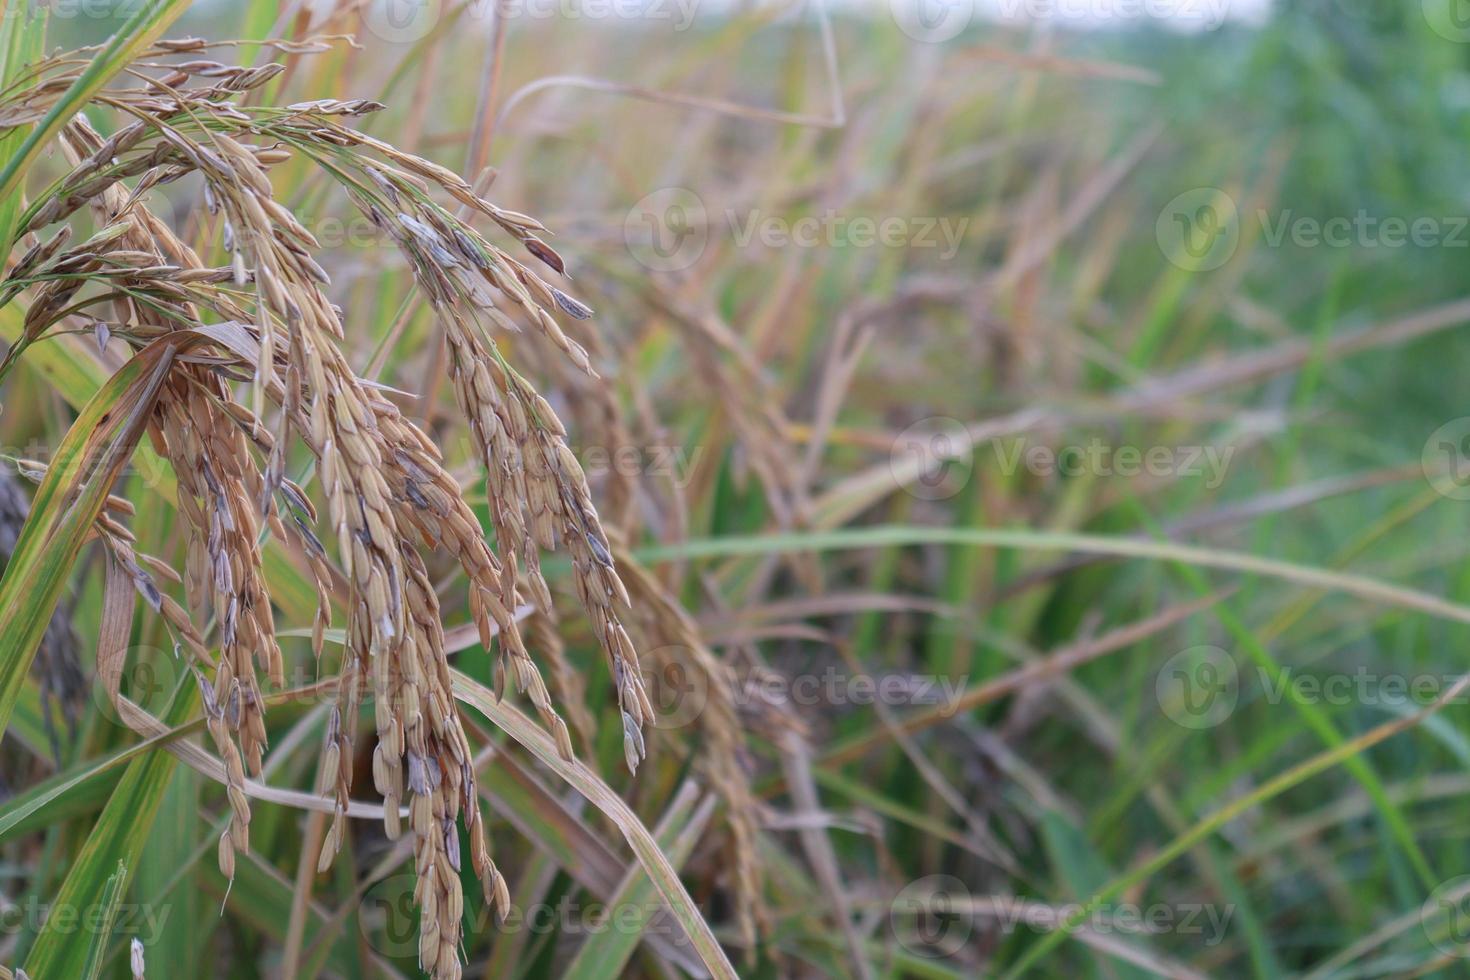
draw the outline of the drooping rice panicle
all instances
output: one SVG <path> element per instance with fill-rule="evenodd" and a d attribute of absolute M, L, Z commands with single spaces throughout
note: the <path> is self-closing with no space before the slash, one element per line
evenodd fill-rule
<path fill-rule="evenodd" d="M 499 647 L 499 675 L 512 677 L 568 759 L 574 746 L 521 632 L 516 609 L 534 606 L 531 633 L 586 743 L 592 735 L 579 681 L 564 658 L 539 551 L 563 546 L 572 557 L 577 591 L 614 676 L 629 769 L 644 756 L 643 728 L 653 713 L 623 618 L 630 607 L 584 474 L 550 405 L 500 353 L 494 333 L 519 330 L 518 317 L 577 370 L 591 376 L 590 358 L 547 310 L 584 320 L 591 310 L 494 245 L 434 199 L 434 190 L 495 224 L 558 275 L 565 269 L 534 220 L 483 201 L 457 174 L 342 125 L 343 120 L 382 108 L 369 100 L 320 100 L 280 108 L 253 106 L 239 99 L 276 78 L 281 66 L 236 67 L 200 57 L 209 45 L 192 40 L 155 44 L 129 71 L 136 85 L 107 89 L 93 101 L 124 121 L 105 139 L 82 115 L 66 125 L 61 141 L 72 170 L 21 215 L 21 231 L 34 241 L 0 286 L 5 298 L 29 291 L 23 348 L 59 326 L 86 321 L 100 342 L 140 346 L 174 331 L 207 336 L 214 353 L 180 358 L 148 423 L 155 446 L 174 472 L 187 540 L 184 582 L 192 616 L 157 588 L 118 521 L 98 521 L 103 539 L 149 605 L 163 616 L 197 664 L 206 724 L 225 771 L 231 819 L 217 850 L 221 871 L 233 876 L 237 852 L 248 850 L 251 813 L 245 782 L 261 773 L 267 747 L 263 686 L 281 687 L 285 674 L 261 548 L 268 536 L 290 542 L 309 568 L 318 593 L 312 643 L 319 657 L 335 596 L 346 608 L 345 644 L 322 764 L 335 807 L 317 862 L 325 870 L 345 839 L 360 708 L 370 706 L 374 718 L 373 777 L 390 837 L 400 833 L 406 807 L 417 867 L 421 964 L 436 977 L 459 976 L 462 904 L 458 826 L 468 833 L 471 863 L 493 908 L 508 910 L 508 887 L 490 857 L 469 746 L 450 687 L 439 601 L 420 548 L 450 554 L 468 581 L 468 607 L 486 648 Z M 328 298 L 317 238 L 276 196 L 268 169 L 300 155 L 341 179 L 353 201 L 398 243 L 445 328 L 452 382 L 484 466 L 498 553 L 492 550 L 433 441 L 352 368 L 342 348 L 351 320 Z M 147 206 L 150 189 L 196 174 L 226 262 L 212 267 Z M 75 76 L 77 58 L 57 57 L 35 67 L 33 87 L 0 93 L 0 124 L 39 119 Z M 288 451 L 298 441 L 312 455 L 322 514 L 286 473 Z M 65 221 L 88 208 L 101 231 L 75 245 Z M 295 54 L 323 46 L 314 40 L 278 48 Z"/>

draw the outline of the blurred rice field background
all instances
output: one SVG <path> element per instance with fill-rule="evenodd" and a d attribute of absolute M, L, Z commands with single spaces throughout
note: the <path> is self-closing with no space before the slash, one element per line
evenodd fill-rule
<path fill-rule="evenodd" d="M 1469 798 L 1470 408 L 1457 369 L 1469 361 L 1470 33 L 1454 1 L 1278 0 L 1271 6 L 1200 0 L 837 5 L 653 0 L 371 3 L 196 3 L 165 35 L 247 39 L 355 36 L 311 57 L 244 45 L 225 62 L 285 61 L 271 101 L 371 98 L 387 106 L 351 125 L 460 173 L 496 204 L 543 221 L 591 320 L 562 320 L 604 381 L 595 384 L 521 334 L 499 342 L 562 417 L 622 566 L 637 608 L 663 596 L 639 649 L 657 716 L 637 775 L 627 772 L 612 679 L 589 625 L 568 602 L 560 632 L 590 720 L 576 753 L 647 825 L 741 977 L 1460 976 L 1470 961 L 1470 843 L 1459 817 Z M 129 767 L 162 753 L 123 726 L 93 677 L 107 558 L 85 549 L 0 745 L 0 964 L 23 968 L 47 933 L 95 948 L 96 975 L 130 976 L 137 938 L 151 977 L 420 976 L 412 860 L 371 821 L 356 821 L 332 871 L 314 875 L 319 815 L 261 800 L 232 884 L 216 867 L 216 841 L 230 810 L 223 785 L 183 765 L 149 785 L 138 847 L 123 876 L 93 832 Z M 705 975 L 709 969 L 663 906 L 613 819 L 477 709 L 465 709 L 493 846 L 517 913 L 499 925 L 466 886 L 464 971 L 486 977 Z M 398 250 L 325 176 L 296 159 L 271 170 L 277 197 L 320 241 L 351 364 L 433 437 L 490 535 L 481 463 L 455 404 L 441 329 Z M 29 349 L 0 387 L 0 450 L 14 484 L 59 445 L 93 386 L 123 365 L 127 348 L 79 336 Z M 733 706 L 759 871 L 759 909 L 741 887 L 728 795 L 711 791 L 712 702 Z M 312 793 L 326 712 L 300 701 L 270 705 L 265 783 Z M 123 689 L 171 727 L 170 698 L 195 686 L 147 611 L 134 623 Z M 142 456 L 117 485 L 142 551 L 183 567 L 182 528 Z M 136 7 L 53 3 L 47 49 L 100 42 Z M 273 595 L 291 687 L 334 672 L 310 652 L 311 609 Z M 206 237 L 201 185 L 192 176 L 149 192 L 150 207 L 188 237 Z M 469 619 L 453 562 L 430 558 L 448 627 Z M 493 656 L 467 637 L 453 666 L 493 688 Z M 102 872 L 69 908 L 55 898 L 83 856 Z M 66 165 L 58 154 L 41 159 L 24 188 L 38 194 Z M 575 592 L 567 560 L 545 557 L 558 600 Z M 21 508 L 0 505 L 0 546 L 12 549 Z M 373 799 L 370 742 L 353 795 Z M 0 310 L 9 344 L 21 313 Z"/>

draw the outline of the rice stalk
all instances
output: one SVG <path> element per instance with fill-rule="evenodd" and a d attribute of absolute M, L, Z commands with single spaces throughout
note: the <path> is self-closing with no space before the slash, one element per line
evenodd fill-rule
<path fill-rule="evenodd" d="M 589 357 L 547 310 L 584 320 L 592 311 L 490 242 L 434 198 L 440 193 L 488 219 L 558 276 L 565 270 L 537 221 L 482 200 L 458 175 L 346 126 L 343 121 L 382 108 L 371 101 L 324 99 L 277 108 L 236 101 L 276 77 L 281 66 L 235 67 L 202 57 L 214 45 L 191 39 L 156 43 L 126 70 L 130 84 L 97 92 L 89 106 L 130 120 L 104 139 L 81 114 L 64 125 L 59 138 L 71 169 L 20 214 L 19 237 L 34 242 L 0 285 L 0 301 L 26 300 L 25 329 L 0 371 L 51 331 L 79 326 L 137 349 L 166 335 L 207 339 L 214 352 L 180 358 L 168 375 L 148 431 L 175 473 L 186 533 L 185 612 L 160 591 L 132 551 L 131 534 L 115 519 L 99 523 L 106 545 L 195 661 L 206 721 L 226 774 L 231 819 L 217 849 L 221 872 L 233 875 L 236 852 L 250 849 L 246 776 L 259 777 L 267 745 L 261 677 L 278 689 L 285 675 L 260 548 L 266 535 L 293 542 L 308 559 L 319 594 L 313 646 L 321 659 L 335 578 L 346 583 L 347 640 L 322 753 L 335 808 L 316 866 L 325 872 L 345 838 L 360 709 L 370 704 L 374 719 L 373 781 L 384 800 L 385 832 L 396 838 L 406 806 L 417 871 L 421 966 L 435 977 L 458 977 L 463 907 L 458 826 L 468 834 L 471 865 L 500 915 L 509 909 L 508 889 L 489 852 L 469 744 L 451 691 L 439 603 L 420 548 L 444 549 L 467 579 L 469 608 L 487 649 L 498 648 L 500 684 L 511 674 L 567 759 L 573 743 L 511 613 L 526 597 L 540 610 L 534 630 L 585 742 L 591 735 L 579 684 L 560 652 L 539 550 L 565 547 L 572 559 L 578 595 L 612 668 L 629 770 L 645 755 L 642 729 L 652 714 L 632 641 L 622 623 L 630 604 L 580 466 L 552 407 L 500 353 L 494 336 L 527 325 L 579 370 L 592 376 Z M 352 369 L 343 351 L 348 318 L 327 298 L 317 239 L 275 196 L 268 169 L 300 155 L 339 180 L 357 207 L 397 242 L 444 326 L 454 388 L 483 462 L 499 554 L 491 550 L 433 441 Z M 150 189 L 197 173 L 228 264 L 209 265 L 145 204 Z M 20 126 L 42 119 L 79 77 L 86 50 L 41 60 L 0 95 L 0 126 Z M 313 457 L 331 549 L 316 536 L 317 508 L 285 474 L 288 446 L 299 439 Z M 39 236 L 86 208 L 99 231 L 72 246 L 70 226 Z M 331 38 L 273 45 L 291 55 L 324 50 Z"/>

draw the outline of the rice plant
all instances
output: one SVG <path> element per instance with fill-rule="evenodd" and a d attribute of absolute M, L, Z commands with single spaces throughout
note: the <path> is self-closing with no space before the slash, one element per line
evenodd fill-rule
<path fill-rule="evenodd" d="M 508 885 L 489 854 L 471 747 L 452 688 L 440 603 L 421 550 L 451 554 L 466 578 L 470 614 L 485 649 L 498 649 L 497 690 L 508 676 L 536 710 L 563 761 L 574 759 L 571 737 L 521 633 L 523 598 L 553 633 L 557 614 L 540 567 L 540 552 L 565 548 L 589 622 L 610 660 L 628 769 L 634 772 L 645 753 L 644 728 L 652 713 L 633 643 L 622 623 L 630 601 L 565 429 L 550 405 L 499 351 L 498 340 L 528 328 L 595 380 L 587 353 L 546 310 L 585 321 L 593 311 L 485 237 L 450 208 L 481 214 L 555 277 L 565 270 L 537 220 L 490 204 L 454 173 L 346 125 L 383 105 L 363 99 L 260 105 L 251 98 L 285 70 L 281 63 L 233 66 L 208 56 L 238 43 L 154 39 L 171 10 L 145 8 L 112 42 L 11 65 L 2 113 L 12 131 L 35 125 L 6 169 L 6 194 L 16 193 L 24 160 L 53 140 L 71 168 L 42 194 L 11 210 L 7 242 L 31 243 L 8 270 L 2 303 L 23 305 L 22 331 L 0 366 L 0 379 L 33 346 L 78 329 L 129 351 L 128 364 L 88 403 L 81 418 L 96 420 L 59 459 L 19 467 L 42 478 L 40 517 L 26 522 L 12 549 L 4 582 L 6 684 L 0 723 L 7 720 L 65 583 L 66 567 L 89 536 L 104 543 L 114 571 L 166 624 L 175 655 L 186 659 L 228 793 L 230 816 L 217 850 L 220 873 L 233 881 L 239 853 L 250 851 L 251 779 L 260 779 L 267 746 L 265 690 L 282 690 L 286 680 L 261 542 L 274 541 L 303 559 L 315 588 L 312 652 L 323 658 L 335 600 L 347 610 L 320 770 L 334 805 L 315 866 L 328 870 L 345 836 L 364 701 L 373 715 L 372 777 L 387 838 L 411 831 L 420 915 L 419 966 L 434 977 L 461 976 L 462 866 L 472 868 L 490 908 L 509 909 Z M 498 555 L 491 547 L 434 442 L 346 360 L 341 349 L 350 318 L 326 296 L 331 279 L 313 257 L 320 243 L 276 198 L 268 170 L 301 159 L 330 176 L 369 220 L 400 247 L 444 329 L 451 380 L 483 465 Z M 188 544 L 184 573 L 136 550 L 125 503 L 106 491 L 145 438 L 168 465 Z M 209 227 L 195 249 L 148 207 L 149 190 L 193 175 L 200 177 Z M 287 471 L 292 440 L 306 447 L 325 514 Z M 267 43 L 282 55 L 313 55 L 346 38 Z M 569 668 L 555 664 L 561 696 L 582 696 Z M 129 618 L 134 597 L 118 590 L 106 600 L 116 614 Z M 187 608 L 158 585 L 159 576 L 184 584 Z M 108 692 L 135 731 L 142 727 L 114 685 Z M 114 116 L 105 139 L 89 117 Z M 17 46 L 39 20 L 12 27 Z M 553 639 L 539 647 L 548 660 L 560 656 Z"/>
<path fill-rule="evenodd" d="M 1435 3 L 1371 14 L 1354 0 L 1286 2 L 1175 32 L 1073 29 L 1041 10 L 996 24 L 965 4 L 857 6 L 465 2 L 9 3 L 0 33 L 0 977 L 808 977 L 1459 975 L 1469 863 L 1457 811 L 1465 791 L 1463 502 L 1470 426 L 1447 372 L 1462 353 L 1459 87 L 1466 38 Z"/>

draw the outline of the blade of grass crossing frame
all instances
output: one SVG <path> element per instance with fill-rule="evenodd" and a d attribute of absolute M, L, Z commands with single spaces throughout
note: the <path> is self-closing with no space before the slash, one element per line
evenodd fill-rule
<path fill-rule="evenodd" d="M 0 74 L 0 85 L 8 84 L 24 66 L 37 60 L 43 52 L 46 20 L 46 7 L 37 8 L 30 4 L 18 5 L 21 10 L 12 10 L 7 3 L 4 17 L 0 19 Z M 22 202 L 22 195 L 14 193 L 0 196 L 0 242 L 10 242 Z M 8 160 L 18 151 L 28 132 L 22 127 L 17 127 L 0 134 L 0 159 Z"/>
<path fill-rule="evenodd" d="M 204 778 L 189 766 L 178 766 L 168 781 L 157 814 L 151 825 L 145 847 L 148 858 L 138 866 L 136 884 L 139 896 L 160 894 L 177 869 L 187 864 L 201 841 L 201 834 L 209 828 L 200 818 L 200 796 Z M 211 925 L 218 919 L 211 910 L 202 921 L 200 903 L 184 900 L 173 904 L 168 925 L 148 949 L 148 957 L 159 966 L 200 962 L 197 946 L 208 937 Z M 211 847 L 206 850 L 212 859 L 215 849 Z"/>
<path fill-rule="evenodd" d="M 91 830 L 56 897 L 54 908 L 84 910 L 95 908 L 106 893 L 105 874 L 115 864 L 137 867 L 178 764 L 173 753 L 151 752 L 132 762 Z M 55 915 L 46 920 L 26 960 L 26 971 L 33 977 L 94 976 L 85 972 L 94 950 L 73 941 L 71 925 L 61 923 Z M 109 567 L 98 647 L 99 665 L 124 655 L 130 639 L 137 598 L 124 574 L 114 565 Z M 199 691 L 190 675 L 182 675 L 162 721 L 169 726 L 179 725 L 192 716 L 199 702 Z M 156 916 L 169 914 L 167 909 L 144 909 L 156 923 Z M 106 945 L 113 931 L 110 927 L 94 940 Z"/>
<path fill-rule="evenodd" d="M 106 959 L 121 900 L 126 891 L 128 873 L 125 865 L 119 861 L 115 873 L 108 878 L 103 888 L 99 903 L 101 914 L 96 921 L 98 927 L 90 931 L 90 939 L 85 946 L 86 958 L 79 976 L 87 980 L 93 980 L 100 975 Z"/>
<path fill-rule="evenodd" d="M 900 526 L 881 525 L 840 531 L 718 537 L 635 549 L 634 556 L 644 562 L 716 557 L 745 557 L 799 551 L 816 551 L 892 547 L 924 543 L 1080 553 L 1171 562 L 1272 577 L 1300 585 L 1348 594 L 1367 600 L 1463 623 L 1470 623 L 1470 608 L 1428 593 L 1362 576 L 1233 551 L 1132 537 L 1041 531 L 1016 528 Z M 569 567 L 565 559 L 545 562 L 547 573 L 565 574 Z"/>
<path fill-rule="evenodd" d="M 46 780 L 8 800 L 0 810 L 0 842 L 101 807 L 116 784 L 124 774 L 123 767 L 138 757 L 195 727 L 188 725 L 139 743 L 102 759 L 79 764 Z"/>
<path fill-rule="evenodd" d="M 1228 598 L 1214 607 L 1211 611 L 1271 683 L 1286 691 L 1289 702 L 1327 748 L 1339 748 L 1346 740 L 1321 705 L 1301 695 L 1296 687 L 1288 683 L 1288 673 L 1232 608 Z M 1401 809 L 1393 802 L 1376 771 L 1366 758 L 1350 755 L 1343 762 L 1344 767 L 1362 786 L 1372 800 L 1391 835 L 1406 855 L 1426 893 L 1432 891 L 1440 883 Z M 1183 580 L 1202 596 L 1210 591 L 1210 586 L 1196 567 L 1186 562 L 1173 562 L 1172 566 Z M 1134 512 L 1145 527 L 1155 534 L 1162 533 L 1136 499 L 1130 499 Z"/>
<path fill-rule="evenodd" d="M 114 375 L 81 412 L 62 443 L 34 501 L 0 585 L 0 735 L 4 730 L 36 651 L 64 589 L 73 563 L 92 530 L 112 485 L 136 445 L 179 346 L 177 341 L 159 341 L 142 351 Z"/>
<path fill-rule="evenodd" d="M 1117 876 L 1032 945 L 1002 976 L 1002 980 L 1016 980 L 1033 974 L 1037 964 L 1064 942 L 1109 899 L 1150 879 L 1200 841 L 1215 833 L 1232 820 L 1320 774 L 1413 727 L 1463 696 L 1470 685 L 1470 676 L 1464 676 L 1454 683 L 1433 703 L 1411 716 L 1395 719 L 1299 763 L 1216 810 L 1179 835 L 1141 864 Z"/>
<path fill-rule="evenodd" d="M 636 864 L 629 869 L 606 906 L 608 918 L 601 924 L 606 928 L 590 934 L 562 976 L 568 980 L 596 980 L 600 978 L 621 976 L 643 933 L 661 908 L 655 887 L 642 867 Z M 656 832 L 656 838 L 675 870 L 686 861 L 713 811 L 715 799 L 708 796 L 696 812 L 693 805 L 696 792 L 681 792 L 670 806 Z M 694 787 L 686 782 L 685 787 L 692 791 Z"/>
<path fill-rule="evenodd" d="M 59 336 L 28 347 L 21 362 L 39 372 L 70 405 L 80 410 L 107 380 L 108 370 L 99 358 L 95 345 L 72 336 Z M 314 587 L 307 575 L 286 553 L 279 542 L 269 539 L 264 550 L 264 561 L 273 599 L 294 619 L 309 619 L 315 611 Z M 134 458 L 137 469 L 148 481 L 150 490 L 171 503 L 177 500 L 177 484 L 169 465 L 144 442 L 137 447 Z M 12 343 L 21 336 L 22 321 L 18 308 L 12 306 L 0 311 L 0 339 Z"/>
<path fill-rule="evenodd" d="M 616 824 L 649 876 L 661 899 L 683 926 L 696 951 L 716 980 L 735 980 L 737 974 L 676 872 L 648 830 L 623 800 L 593 772 L 580 762 L 562 759 L 550 736 L 522 713 L 484 686 L 457 670 L 450 670 L 455 697 L 473 707 L 532 753 L 544 764 L 579 792 Z"/>
<path fill-rule="evenodd" d="M 0 173 L 0 201 L 9 201 L 18 196 L 19 185 L 28 166 L 68 120 L 85 105 L 87 101 L 140 52 L 157 39 L 190 6 L 190 0 L 150 0 L 140 7 L 111 38 L 41 120 L 27 132 L 20 144 L 8 153 Z M 6 226 L 5 251 L 9 250 L 14 229 Z"/>
<path fill-rule="evenodd" d="M 107 870 L 120 862 L 136 867 L 169 781 L 178 764 L 172 753 L 155 751 L 133 761 L 92 828 L 52 905 L 56 908 L 90 909 L 96 906 L 106 889 Z M 31 977 L 82 977 L 89 949 L 77 943 L 69 928 L 61 926 L 55 916 L 45 922 L 24 966 Z M 198 703 L 198 692 L 191 678 L 184 677 L 165 721 L 178 725 L 193 713 Z M 150 910 L 158 916 L 166 910 Z"/>

